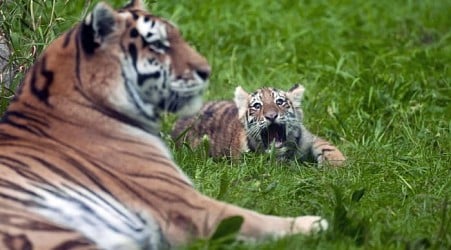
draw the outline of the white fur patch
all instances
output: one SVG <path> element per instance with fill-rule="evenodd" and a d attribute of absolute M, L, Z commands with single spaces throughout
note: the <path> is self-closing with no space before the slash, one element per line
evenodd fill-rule
<path fill-rule="evenodd" d="M 91 191 L 79 186 L 73 186 L 66 185 L 57 187 L 37 184 L 34 190 L 41 198 L 36 198 L 35 202 L 42 205 L 35 211 L 38 213 L 59 224 L 82 233 L 86 237 L 95 243 L 102 249 L 139 249 L 150 246 L 157 248 L 161 242 L 161 235 L 158 224 L 147 214 L 146 218 L 128 209 L 108 194 Z"/>
<path fill-rule="evenodd" d="M 158 21 L 159 20 L 154 20 L 152 19 L 146 20 L 145 17 L 139 17 L 138 21 L 136 26 L 138 31 L 145 40 L 150 44 L 157 41 L 161 42 L 164 46 L 169 47 L 170 45 L 169 41 L 167 39 L 167 31 L 165 25 Z"/>

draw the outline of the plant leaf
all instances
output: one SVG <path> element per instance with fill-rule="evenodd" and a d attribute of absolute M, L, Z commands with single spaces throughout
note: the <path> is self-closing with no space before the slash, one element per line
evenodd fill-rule
<path fill-rule="evenodd" d="M 245 219 L 241 216 L 232 216 L 227 218 L 226 218 L 220 222 L 217 228 L 211 237 L 211 240 L 217 240 L 223 238 L 230 237 L 234 237 L 239 231 Z"/>
<path fill-rule="evenodd" d="M 360 200 L 363 196 L 365 192 L 365 190 L 363 187 L 362 189 L 356 190 L 352 193 L 351 199 L 353 202 L 357 202 L 360 201 Z"/>

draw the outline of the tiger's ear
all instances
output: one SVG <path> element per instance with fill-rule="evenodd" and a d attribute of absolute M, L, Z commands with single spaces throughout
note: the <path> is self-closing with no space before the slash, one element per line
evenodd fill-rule
<path fill-rule="evenodd" d="M 294 107 L 296 108 L 300 108 L 303 97 L 305 90 L 305 89 L 303 86 L 299 84 L 295 84 L 287 93 L 287 97 L 292 101 Z"/>
<path fill-rule="evenodd" d="M 145 10 L 145 6 L 143 2 L 143 0 L 131 0 L 130 2 L 123 7 L 123 9 L 138 9 Z"/>
<path fill-rule="evenodd" d="M 246 112 L 248 104 L 247 105 L 248 101 L 249 95 L 241 86 L 237 86 L 234 93 L 234 101 L 238 109 L 238 112 L 239 118 L 243 117 Z"/>
<path fill-rule="evenodd" d="M 106 4 L 101 2 L 94 7 L 92 11 L 85 19 L 82 25 L 81 30 L 81 38 L 82 46 L 86 53 L 92 54 L 96 48 L 98 48 L 105 39 L 107 37 L 115 30 L 116 24 L 116 11 Z"/>

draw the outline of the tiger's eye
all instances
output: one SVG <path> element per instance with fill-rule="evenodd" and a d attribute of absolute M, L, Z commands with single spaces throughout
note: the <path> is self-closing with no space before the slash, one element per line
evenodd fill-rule
<path fill-rule="evenodd" d="M 260 109 L 262 105 L 259 103 L 255 103 L 251 106 L 256 109 Z"/>
<path fill-rule="evenodd" d="M 283 105 L 285 101 L 284 100 L 279 98 L 279 99 L 276 100 L 276 104 L 280 106 L 281 105 Z"/>

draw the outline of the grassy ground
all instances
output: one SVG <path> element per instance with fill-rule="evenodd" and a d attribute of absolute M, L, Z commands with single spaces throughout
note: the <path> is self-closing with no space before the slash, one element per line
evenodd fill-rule
<path fill-rule="evenodd" d="M 264 85 L 287 89 L 295 82 L 301 82 L 307 89 L 304 107 L 307 127 L 337 144 L 349 158 L 347 166 L 341 169 L 321 168 L 294 163 L 279 163 L 267 156 L 248 155 L 240 162 L 214 161 L 204 156 L 203 150 L 174 150 L 175 158 L 194 181 L 198 189 L 210 196 L 269 214 L 286 215 L 318 214 L 328 218 L 332 226 L 328 232 L 314 237 L 293 236 L 279 241 L 269 241 L 259 245 L 245 244 L 221 238 L 192 244 L 190 249 L 391 249 L 451 249 L 451 138 L 450 134 L 451 126 L 451 36 L 450 1 L 397 1 L 381 0 L 359 1 L 318 1 L 200 0 L 182 1 L 167 0 L 149 4 L 156 12 L 176 22 L 187 39 L 210 60 L 214 71 L 206 99 L 230 99 L 236 86 L 241 85 L 249 91 Z M 0 3 L 2 18 L 1 27 L 11 39 L 14 52 L 12 63 L 26 69 L 45 45 L 82 16 L 86 9 L 83 1 L 31 1 L 19 0 Z M 7 102 L 8 90 L 1 91 L 0 114 Z M 169 130 L 173 116 L 165 120 L 165 132 Z"/>

